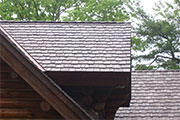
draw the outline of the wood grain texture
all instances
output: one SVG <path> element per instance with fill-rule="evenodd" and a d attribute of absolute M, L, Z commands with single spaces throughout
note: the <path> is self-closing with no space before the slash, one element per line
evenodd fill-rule
<path fill-rule="evenodd" d="M 63 117 L 58 116 L 57 113 L 55 113 L 47 114 L 41 111 L 34 109 L 33 110 L 29 109 L 0 109 L 0 114 L 1 118 L 37 118 L 50 119 L 50 118 L 52 119 L 57 118 L 61 119 Z"/>
<path fill-rule="evenodd" d="M 35 92 L 24 80 L 17 75 L 15 78 L 16 80 L 12 80 L 14 79 L 14 77 L 11 77 L 10 74 L 15 72 L 1 59 L 0 58 L 0 63 L 3 63 L 4 67 L 1 67 L 0 65 L 0 73 L 3 78 L 1 77 L 0 82 L 0 120 L 2 119 L 4 120 L 12 118 L 15 119 L 39 119 L 62 119 L 64 118 L 53 109 L 54 108 L 47 110 L 49 111 L 44 111 L 40 108 L 40 104 L 43 100 L 44 101 L 42 97 Z M 4 72 L 3 68 L 9 68 L 9 71 Z M 9 78 L 9 80 L 6 79 Z"/>

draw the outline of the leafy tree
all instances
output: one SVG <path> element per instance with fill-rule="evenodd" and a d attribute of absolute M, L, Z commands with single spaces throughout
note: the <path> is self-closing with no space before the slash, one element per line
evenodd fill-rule
<path fill-rule="evenodd" d="M 129 18 L 129 14 L 126 9 L 128 4 L 130 3 L 130 0 L 78 0 L 75 5 L 74 9 L 67 11 L 68 15 L 64 17 L 63 21 L 121 21 L 128 20 Z"/>
<path fill-rule="evenodd" d="M 156 16 L 152 16 L 147 14 L 141 7 L 137 1 L 135 5 L 133 0 L 0 0 L 0 20 L 42 20 L 61 21 L 61 17 L 65 21 L 122 21 L 129 20 L 131 16 L 131 18 L 136 18 L 137 23 L 134 27 L 133 33 L 135 33 L 132 39 L 132 55 L 133 61 L 137 61 L 137 66 L 136 64 L 135 69 L 156 69 L 160 68 L 169 69 L 180 69 L 180 0 L 174 0 L 175 4 L 165 3 L 159 3 L 155 10 L 157 14 Z M 142 64 L 142 62 L 147 61 L 149 64 Z M 140 51 L 144 54 L 138 55 Z M 130 7 L 131 11 L 127 11 Z"/>
<path fill-rule="evenodd" d="M 132 40 L 132 47 L 135 52 L 134 51 L 133 57 L 134 61 L 138 61 L 138 64 L 134 67 L 137 69 L 157 69 L 161 68 L 166 69 L 180 69 L 180 1 L 178 0 L 174 0 L 175 4 L 165 3 L 161 3 L 161 2 L 156 6 L 155 10 L 157 14 L 156 16 L 152 16 L 145 13 L 139 6 L 137 9 L 133 9 L 136 14 L 136 18 L 141 21 L 134 30 L 135 31 L 135 35 Z M 149 63 L 145 65 L 146 64 L 141 64 L 142 61 L 148 61 Z M 139 51 L 143 52 L 142 55 L 136 55 Z"/>
<path fill-rule="evenodd" d="M 1 0 L 0 5 L 0 20 L 47 20 L 56 21 L 60 21 L 61 15 L 69 8 L 73 6 L 74 2 L 74 0 Z"/>

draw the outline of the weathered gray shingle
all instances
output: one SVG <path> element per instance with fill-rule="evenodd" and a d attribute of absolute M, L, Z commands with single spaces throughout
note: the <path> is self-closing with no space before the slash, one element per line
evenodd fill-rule
<path fill-rule="evenodd" d="M 122 107 L 117 111 L 115 120 L 143 120 L 141 119 L 148 120 L 162 120 L 160 119 L 166 120 L 173 119 L 171 120 L 176 120 L 180 119 L 180 70 L 174 70 L 169 71 L 136 71 L 132 73 L 132 99 L 129 108 L 122 108 Z"/>
<path fill-rule="evenodd" d="M 97 71 L 120 72 L 130 72 L 130 42 L 131 28 L 130 23 L 112 22 L 2 22 L 1 20 L 0 24 L 26 51 L 47 71 Z"/>

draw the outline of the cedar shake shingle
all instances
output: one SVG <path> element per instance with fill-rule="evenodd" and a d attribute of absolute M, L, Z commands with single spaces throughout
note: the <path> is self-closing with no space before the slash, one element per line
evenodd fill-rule
<path fill-rule="evenodd" d="M 180 70 L 171 70 L 167 71 L 136 71 L 132 72 L 132 96 L 130 104 L 130 107 L 124 108 L 126 107 L 120 107 L 116 114 L 115 120 L 170 120 L 168 119 L 176 120 L 180 119 Z"/>
<path fill-rule="evenodd" d="M 23 22 L 1 21 L 0 24 L 29 54 L 47 71 L 85 71 L 108 72 L 130 72 L 130 55 L 131 27 L 130 23 L 120 22 Z"/>

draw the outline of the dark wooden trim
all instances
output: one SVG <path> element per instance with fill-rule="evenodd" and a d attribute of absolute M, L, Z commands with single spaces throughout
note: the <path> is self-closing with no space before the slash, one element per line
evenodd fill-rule
<path fill-rule="evenodd" d="M 82 108 L 71 98 L 55 83 L 47 76 L 34 65 L 33 64 L 30 60 L 27 59 L 25 55 L 24 56 L 20 50 L 19 50 L 17 46 L 12 43 L 10 39 L 5 35 L 4 35 L 2 31 L 0 31 L 1 36 L 0 37 L 0 57 L 20 76 L 38 93 L 59 113 L 65 118 L 68 119 L 92 119 L 94 118 L 90 115 Z"/>
<path fill-rule="evenodd" d="M 130 85 L 130 79 L 129 81 L 130 75 L 130 73 L 126 72 L 57 72 L 51 71 L 53 72 L 45 72 L 48 76 L 52 78 L 54 81 L 60 85 L 65 86 L 84 86 L 104 87 L 111 87 L 122 86 L 126 87 Z"/>

